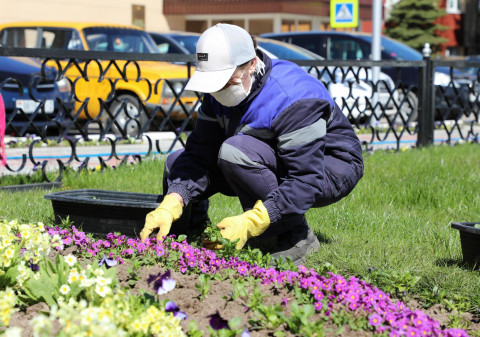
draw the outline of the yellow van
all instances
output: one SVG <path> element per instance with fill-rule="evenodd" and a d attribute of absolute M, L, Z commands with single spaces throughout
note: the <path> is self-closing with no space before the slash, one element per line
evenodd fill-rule
<path fill-rule="evenodd" d="M 104 128 L 118 134 L 136 135 L 142 131 L 152 113 L 161 117 L 167 115 L 172 119 L 182 120 L 186 118 L 185 110 L 191 114 L 198 99 L 194 92 L 183 91 L 180 101 L 176 99 L 173 90 L 180 94 L 188 78 L 188 70 L 186 65 L 172 64 L 167 62 L 149 61 L 137 61 L 138 67 L 132 62 L 122 61 L 94 60 L 89 62 L 79 61 L 75 64 L 63 59 L 60 63 L 63 69 L 67 68 L 65 75 L 72 81 L 75 92 L 76 104 L 75 115 L 84 120 L 97 119 Z M 97 23 L 53 22 L 17 22 L 13 23 L 0 24 L 0 45 L 7 47 L 15 47 L 80 50 L 115 52 L 157 53 L 156 45 L 149 34 L 137 27 L 125 25 Z M 49 61 L 49 65 L 59 68 L 55 61 Z"/>

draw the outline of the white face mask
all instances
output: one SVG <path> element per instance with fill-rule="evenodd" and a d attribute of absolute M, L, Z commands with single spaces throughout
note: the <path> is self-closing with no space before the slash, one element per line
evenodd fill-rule
<path fill-rule="evenodd" d="M 246 98 L 250 92 L 252 84 L 251 81 L 250 86 L 247 92 L 245 90 L 243 84 L 241 80 L 246 69 L 242 73 L 241 77 L 237 80 L 235 84 L 228 87 L 220 91 L 211 93 L 212 96 L 220 103 L 225 106 L 230 107 L 236 106 Z"/>

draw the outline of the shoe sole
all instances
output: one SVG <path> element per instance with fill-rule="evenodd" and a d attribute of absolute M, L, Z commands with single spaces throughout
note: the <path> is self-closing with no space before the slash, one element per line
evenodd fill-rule
<path fill-rule="evenodd" d="M 295 266 L 303 265 L 306 263 L 307 259 L 308 256 L 320 250 L 320 243 L 316 237 L 315 238 L 313 242 L 314 243 L 309 244 L 309 247 L 306 254 L 300 258 L 294 261 L 293 262 Z"/>

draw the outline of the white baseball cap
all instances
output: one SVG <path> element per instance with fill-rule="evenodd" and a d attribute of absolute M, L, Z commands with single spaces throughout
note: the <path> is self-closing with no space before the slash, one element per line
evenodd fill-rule
<path fill-rule="evenodd" d="M 196 69 L 186 86 L 185 90 L 190 90 L 207 93 L 216 92 L 222 89 L 233 75 L 237 66 L 241 65 L 255 58 L 256 56 L 254 45 L 251 37 L 249 33 L 241 27 L 234 25 L 220 23 L 206 30 L 200 37 L 196 46 Z"/>

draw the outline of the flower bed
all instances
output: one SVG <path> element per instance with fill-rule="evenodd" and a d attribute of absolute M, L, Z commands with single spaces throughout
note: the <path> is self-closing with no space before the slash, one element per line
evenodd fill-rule
<path fill-rule="evenodd" d="M 410 309 L 401 302 L 391 299 L 389 295 L 354 276 L 347 279 L 334 273 L 325 265 L 317 270 L 300 266 L 294 271 L 291 265 L 268 267 L 264 256 L 252 254 L 248 262 L 236 256 L 222 257 L 212 251 L 190 245 L 181 237 L 158 243 L 153 239 L 144 242 L 111 233 L 104 239 L 95 239 L 76 229 L 47 228 L 42 224 L 21 224 L 16 221 L 2 221 L 0 225 L 0 325 L 7 336 L 53 336 L 103 336 L 107 335 L 124 336 L 314 336 L 361 336 L 378 334 L 389 336 L 468 336 L 464 330 L 448 329 L 422 311 Z"/>

